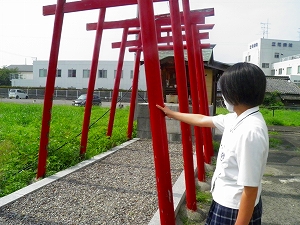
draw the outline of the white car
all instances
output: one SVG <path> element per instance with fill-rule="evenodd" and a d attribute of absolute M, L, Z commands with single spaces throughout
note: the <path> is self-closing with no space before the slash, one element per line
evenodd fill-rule
<path fill-rule="evenodd" d="M 10 89 L 9 94 L 9 98 L 12 99 L 10 98 L 23 99 L 28 99 L 29 96 L 28 95 L 24 90 L 20 89 Z"/>

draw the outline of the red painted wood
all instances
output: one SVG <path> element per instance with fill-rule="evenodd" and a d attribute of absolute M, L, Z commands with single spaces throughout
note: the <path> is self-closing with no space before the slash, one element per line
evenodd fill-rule
<path fill-rule="evenodd" d="M 122 73 L 122 70 L 125 52 L 126 47 L 125 44 L 127 39 L 128 33 L 128 28 L 124 28 L 123 31 L 122 39 L 122 43 L 120 47 L 120 50 L 118 62 L 116 74 L 114 86 L 111 103 L 110 114 L 109 121 L 108 125 L 107 136 L 111 136 L 112 134 L 113 127 L 115 114 L 118 97 L 119 91 L 120 82 Z"/>
<path fill-rule="evenodd" d="M 156 104 L 162 105 L 164 104 L 163 100 L 161 75 L 159 59 L 158 55 L 157 40 L 153 4 L 152 0 L 138 0 L 138 6 L 141 29 L 141 34 L 143 49 L 145 66 L 146 82 L 147 86 L 150 118 L 150 123 L 152 135 L 152 140 L 157 188 L 158 196 L 158 201 L 161 225 L 175 225 L 175 216 L 173 202 L 172 186 L 170 168 L 170 163 L 167 139 L 165 116 L 156 106 Z"/>
<path fill-rule="evenodd" d="M 197 114 L 200 112 L 198 94 L 199 90 L 197 85 L 199 81 L 196 78 L 195 73 L 196 75 L 195 63 L 193 43 L 193 36 L 191 26 L 191 19 L 189 5 L 189 1 L 187 0 L 182 0 L 183 9 L 184 17 L 185 31 L 187 39 L 187 46 L 188 64 L 189 72 L 190 84 L 192 103 L 192 109 L 193 113 Z M 203 158 L 203 143 L 202 128 L 198 127 L 195 126 L 194 128 L 196 148 L 197 159 L 198 171 L 198 177 L 199 181 L 204 181 L 203 178 L 204 177 L 202 168 L 204 167 Z"/>
<path fill-rule="evenodd" d="M 58 58 L 62 29 L 64 15 L 63 11 L 65 0 L 57 0 L 57 8 L 55 16 L 51 48 L 50 53 L 49 63 L 46 84 L 43 109 L 42 122 L 39 150 L 38 163 L 37 174 L 37 178 L 45 177 L 46 173 L 46 164 L 48 152 L 47 148 L 49 141 L 49 137 L 51 118 L 51 113 L 53 101 L 54 88 L 56 76 Z"/>
<path fill-rule="evenodd" d="M 167 36 L 163 37 L 158 37 L 158 42 L 159 44 L 164 43 L 173 42 L 173 37 L 171 36 Z M 141 45 L 141 41 L 139 40 L 130 40 L 126 42 L 126 47 L 136 46 L 140 46 Z M 200 39 L 208 39 L 209 37 L 209 33 L 205 32 L 206 33 L 201 33 L 197 35 L 197 38 Z M 116 43 L 112 43 L 112 48 L 120 48 L 121 44 L 121 42 L 114 42 Z M 186 41 L 186 37 L 187 36 L 183 35 L 182 36 L 183 41 Z"/>
<path fill-rule="evenodd" d="M 205 71 L 202 52 L 201 46 L 199 49 L 199 44 L 202 41 L 195 38 L 195 34 L 197 33 L 196 27 L 192 24 L 193 34 L 194 50 L 195 56 L 196 62 L 195 60 L 196 66 L 196 73 L 197 79 L 199 82 L 201 92 L 199 92 L 200 105 L 204 107 L 200 107 L 200 113 L 205 115 L 209 115 L 207 92 L 205 75 Z M 204 158 L 206 163 L 210 164 L 211 162 L 211 158 L 214 154 L 212 140 L 212 136 L 211 129 L 209 128 L 203 128 L 204 153 Z"/>
<path fill-rule="evenodd" d="M 193 24 L 199 24 L 199 26 L 203 25 L 204 30 L 206 26 L 208 30 L 212 25 L 208 24 L 208 25 L 204 24 L 205 22 L 205 17 L 213 15 L 214 13 L 213 9 L 208 9 L 204 10 L 198 10 L 192 11 L 190 17 L 192 25 Z M 138 18 L 133 18 L 135 19 L 130 19 L 117 21 L 113 21 L 105 22 L 104 25 L 104 29 L 113 29 L 129 27 L 140 27 Z M 156 15 L 155 18 L 156 25 L 163 26 L 167 26 L 171 24 L 171 19 L 169 14 L 162 14 L 160 15 Z M 97 23 L 89 23 L 85 26 L 87 30 L 95 30 L 97 25 Z M 180 13 L 180 22 L 183 26 L 183 21 L 184 20 L 183 13 Z"/>
<path fill-rule="evenodd" d="M 176 80 L 179 104 L 179 111 L 185 113 L 189 113 L 188 92 L 187 85 L 185 60 L 184 56 L 183 47 L 183 40 L 184 40 L 180 23 L 180 16 L 178 0 L 170 0 L 170 10 L 172 31 L 173 37 L 165 37 L 174 43 L 174 54 L 176 74 Z M 193 153 L 191 131 L 190 125 L 180 122 L 181 129 L 183 152 L 184 168 L 186 191 L 186 204 L 187 208 L 191 210 L 196 211 L 197 207 L 196 196 L 195 179 L 193 161 Z"/>
<path fill-rule="evenodd" d="M 158 45 L 158 50 L 160 51 L 173 50 L 173 45 L 160 45 L 159 47 Z M 129 52 L 136 52 L 138 50 L 142 50 L 142 47 L 131 47 L 133 48 L 129 48 Z M 207 49 L 211 48 L 211 45 L 209 44 L 202 44 L 200 45 L 202 49 Z M 187 46 L 185 45 L 183 45 L 184 49 L 187 49 Z"/>
<path fill-rule="evenodd" d="M 134 71 L 132 85 L 132 89 L 130 103 L 130 110 L 128 120 L 127 138 L 130 139 L 132 139 L 133 124 L 134 120 L 134 116 L 136 105 L 136 101 L 138 90 L 138 83 L 139 73 L 140 63 L 141 51 L 137 51 L 136 53 L 135 60 Z"/>
<path fill-rule="evenodd" d="M 123 6 L 137 4 L 137 0 L 121 0 L 123 1 L 117 0 L 100 0 L 102 1 L 96 0 L 86 0 L 82 1 L 75 1 L 66 3 L 64 7 L 64 13 L 68 13 L 82 11 L 97 9 L 104 8 L 114 7 L 119 6 Z M 43 7 L 43 14 L 44 16 L 51 15 L 55 15 L 56 5 L 49 5 Z M 168 0 L 153 0 L 153 2 L 163 2 Z"/>
<path fill-rule="evenodd" d="M 106 10 L 107 9 L 103 8 L 99 10 L 98 25 L 96 31 L 95 42 L 93 52 L 91 68 L 87 93 L 87 98 L 85 108 L 84 119 L 82 127 L 82 132 L 80 148 L 80 155 L 83 156 L 86 152 L 86 151 L 88 136 L 89 127 L 91 112 L 93 97 L 94 90 L 97 72 L 99 57 L 101 43 L 103 31 L 103 25 L 105 18 Z"/>

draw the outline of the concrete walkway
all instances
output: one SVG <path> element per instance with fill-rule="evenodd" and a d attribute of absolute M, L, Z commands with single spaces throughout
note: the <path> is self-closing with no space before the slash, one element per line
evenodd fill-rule
<path fill-rule="evenodd" d="M 270 135 L 270 139 L 274 139 L 281 140 L 280 145 L 275 148 L 270 148 L 267 167 L 263 180 L 263 190 L 262 194 L 263 206 L 263 225 L 300 225 L 300 127 L 292 127 L 270 126 L 268 131 L 275 131 Z"/>

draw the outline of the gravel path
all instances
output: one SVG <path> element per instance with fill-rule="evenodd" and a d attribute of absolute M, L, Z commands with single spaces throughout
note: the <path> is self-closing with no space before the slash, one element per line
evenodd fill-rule
<path fill-rule="evenodd" d="M 72 225 L 89 224 L 93 225 L 100 224 L 123 224 L 148 224 L 157 209 L 157 197 L 153 158 L 152 144 L 151 140 L 139 140 L 95 163 L 68 175 L 16 201 L 0 208 L 0 225 L 7 225 Z M 183 169 L 182 154 L 181 143 L 174 143 L 169 145 L 171 165 L 172 183 L 174 184 Z"/>

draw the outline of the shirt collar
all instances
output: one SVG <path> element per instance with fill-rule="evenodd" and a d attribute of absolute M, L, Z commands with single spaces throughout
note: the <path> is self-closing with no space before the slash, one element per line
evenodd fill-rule
<path fill-rule="evenodd" d="M 255 106 L 255 107 L 249 109 L 245 111 L 237 117 L 235 121 L 232 126 L 231 131 L 235 130 L 236 128 L 244 119 L 252 114 L 253 114 L 259 111 L 259 106 Z"/>
<path fill-rule="evenodd" d="M 237 120 L 239 120 L 243 119 L 250 114 L 255 112 L 258 111 L 259 111 L 259 106 L 255 106 L 255 107 L 249 109 L 245 111 L 237 117 Z"/>

